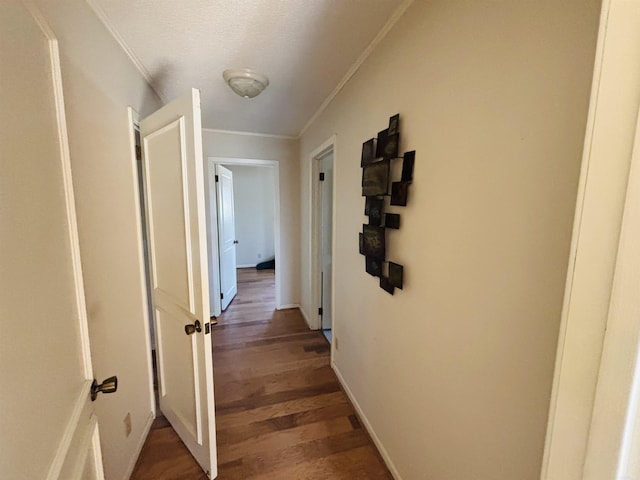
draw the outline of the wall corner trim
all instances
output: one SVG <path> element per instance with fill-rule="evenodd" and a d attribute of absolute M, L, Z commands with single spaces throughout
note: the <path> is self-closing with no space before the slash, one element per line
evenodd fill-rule
<path fill-rule="evenodd" d="M 340 384 L 353 405 L 355 410 L 365 429 L 366 429 L 378 450 L 381 456 L 392 475 L 395 480 L 403 480 L 386 450 L 363 411 L 358 402 L 341 373 L 334 360 L 332 358 L 331 366 L 337 377 Z"/>
<path fill-rule="evenodd" d="M 340 92 L 378 45 L 385 37 L 413 2 L 415 0 L 404 0 L 396 10 L 378 33 L 350 68 L 335 88 L 323 102 L 313 115 L 309 119 L 305 124 L 297 137 L 301 138 L 320 115 L 321 115 L 331 102 Z"/>

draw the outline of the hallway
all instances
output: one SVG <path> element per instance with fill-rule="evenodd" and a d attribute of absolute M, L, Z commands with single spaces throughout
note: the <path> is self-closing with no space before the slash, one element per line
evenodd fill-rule
<path fill-rule="evenodd" d="M 330 348 L 321 333 L 310 331 L 297 309 L 275 311 L 274 273 L 270 270 L 239 269 L 238 274 L 238 294 L 213 330 L 213 351 L 219 475 L 219 480 L 270 479 L 392 479 L 366 432 L 361 426 L 348 399 L 342 390 L 330 366 Z M 207 479 L 162 416 L 154 422 L 133 475 L 134 480 L 200 480 Z"/>

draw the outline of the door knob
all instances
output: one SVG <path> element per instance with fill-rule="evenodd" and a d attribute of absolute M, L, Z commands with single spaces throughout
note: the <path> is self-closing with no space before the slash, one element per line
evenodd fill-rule
<path fill-rule="evenodd" d="M 117 376 L 113 376 L 108 378 L 102 383 L 98 384 L 96 379 L 93 380 L 91 387 L 91 400 L 94 401 L 96 400 L 98 393 L 103 393 L 107 394 L 116 392 L 118 387 L 118 381 Z"/>
<path fill-rule="evenodd" d="M 234 244 L 238 244 L 239 243 L 238 240 L 234 240 L 233 242 Z"/>
<path fill-rule="evenodd" d="M 190 335 L 194 333 L 195 332 L 201 332 L 202 330 L 201 324 L 199 320 L 195 320 L 194 324 L 186 324 L 184 328 L 185 330 L 186 335 Z"/>

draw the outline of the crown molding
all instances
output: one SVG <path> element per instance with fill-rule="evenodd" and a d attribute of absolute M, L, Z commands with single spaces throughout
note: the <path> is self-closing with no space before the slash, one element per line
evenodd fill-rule
<path fill-rule="evenodd" d="M 393 14 L 363 52 L 358 58 L 332 92 L 324 101 L 313 115 L 308 120 L 298 135 L 298 138 L 302 137 L 308 129 L 326 109 L 331 102 L 340 92 L 357 71 L 364 62 L 375 49 L 401 17 L 413 2 L 415 0 L 405 0 L 394 12 Z"/>
<path fill-rule="evenodd" d="M 167 98 L 159 91 L 155 88 L 152 82 L 152 77 L 148 71 L 129 47 L 119 33 L 112 24 L 104 10 L 97 4 L 95 0 L 85 0 L 88 5 L 93 11 L 108 31 L 135 66 L 139 72 L 144 78 L 149 86 L 157 96 L 161 99 L 163 103 L 167 103 Z"/>
<path fill-rule="evenodd" d="M 275 134 L 259 133 L 255 132 L 237 131 L 217 129 L 207 128 L 202 128 L 202 131 L 207 132 L 222 134 L 238 135 L 258 137 L 271 138 L 281 139 L 288 140 L 297 140 L 301 137 L 297 136 L 292 136 Z"/>

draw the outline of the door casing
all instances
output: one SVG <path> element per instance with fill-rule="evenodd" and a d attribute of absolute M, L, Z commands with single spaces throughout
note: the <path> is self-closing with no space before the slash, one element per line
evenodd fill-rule
<path fill-rule="evenodd" d="M 598 480 L 606 478 L 638 478 L 616 468 L 626 468 L 625 450 L 619 450 L 625 434 L 631 431 L 622 418 L 628 411 L 636 414 L 638 391 L 631 396 L 617 395 L 614 402 L 607 402 L 608 396 L 625 388 L 629 392 L 639 387 L 632 379 L 638 365 L 634 350 L 638 347 L 636 334 L 640 329 L 640 319 L 636 313 L 637 285 L 628 267 L 636 265 L 634 245 L 629 245 L 629 236 L 638 236 L 638 227 L 629 216 L 638 197 L 633 158 L 637 153 L 638 112 L 640 105 L 640 2 L 625 0 L 603 0 L 602 5 L 591 92 L 566 284 L 541 476 L 541 480 Z M 628 329 L 620 336 L 621 324 Z M 631 360 L 619 362 L 624 357 Z"/>
<path fill-rule="evenodd" d="M 127 107 L 127 113 L 129 125 L 130 145 L 132 168 L 135 180 L 134 185 L 136 209 L 137 238 L 138 258 L 141 260 L 138 266 L 141 296 L 141 300 L 143 307 L 144 320 L 146 327 L 145 344 L 149 384 L 149 394 L 150 410 L 154 419 L 157 415 L 154 391 L 154 376 L 152 358 L 153 355 L 150 331 L 153 326 L 152 312 L 149 311 L 148 302 L 150 285 L 147 284 L 146 271 L 150 266 L 145 264 L 146 260 L 144 253 L 144 238 L 141 211 L 142 206 L 140 202 L 141 194 L 138 181 L 138 171 L 136 149 L 135 131 L 139 129 L 140 115 L 131 107 Z M 146 437 L 151 426 L 150 422 L 145 429 L 144 437 Z M 144 176 L 141 181 L 144 182 Z"/>
<path fill-rule="evenodd" d="M 321 207 L 320 203 L 321 199 L 320 184 L 318 178 L 320 171 L 319 159 L 325 156 L 329 151 L 333 150 L 334 166 L 334 178 L 336 178 L 335 171 L 337 154 L 336 135 L 333 135 L 309 154 L 310 169 L 309 188 L 311 195 L 310 208 L 308 215 L 310 219 L 310 230 L 309 257 L 311 261 L 310 273 L 311 277 L 310 281 L 312 296 L 312 308 L 316 309 L 310 314 L 309 325 L 311 329 L 317 330 L 322 328 L 321 317 L 317 311 L 321 304 L 321 286 L 320 277 L 321 267 L 320 263 L 321 245 L 321 219 L 319 214 Z M 334 184 L 332 202 L 332 232 L 332 253 L 336 250 L 335 224 L 336 220 L 336 189 Z M 331 288 L 331 298 L 335 300 L 335 269 L 332 269 Z M 331 307 L 332 329 L 336 328 L 335 307 L 336 302 L 332 301 Z"/>
<path fill-rule="evenodd" d="M 279 179 L 279 162 L 275 160 L 249 159 L 218 157 L 208 157 L 206 165 L 208 171 L 205 176 L 208 180 L 211 176 L 211 172 L 215 172 L 215 164 L 273 167 L 275 183 L 275 226 L 274 230 L 275 262 L 275 288 L 276 308 L 279 310 L 294 307 L 294 305 L 285 305 L 281 304 L 282 278 L 280 271 L 283 257 L 289 259 L 291 255 L 285 255 L 281 248 L 280 184 Z M 209 273 L 211 280 L 210 286 L 211 314 L 216 316 L 221 314 L 220 295 L 219 246 L 217 220 L 217 198 L 211 185 L 207 185 L 206 189 L 208 197 L 207 202 L 207 229 L 209 260 Z"/>

